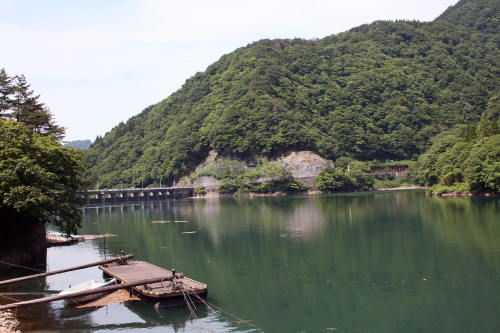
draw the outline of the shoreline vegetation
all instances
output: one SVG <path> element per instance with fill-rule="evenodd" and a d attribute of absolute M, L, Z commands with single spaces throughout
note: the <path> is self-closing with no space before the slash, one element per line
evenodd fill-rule
<path fill-rule="evenodd" d="M 264 194 L 260 193 L 234 194 L 219 194 L 213 192 L 209 194 L 197 194 L 189 199 L 209 199 L 213 198 L 236 197 L 254 197 L 275 196 L 298 195 L 330 194 L 337 193 L 350 193 L 363 192 L 361 191 L 326 191 L 310 190 L 305 192 L 291 193 L 290 194 L 284 193 L 280 193 Z M 472 196 L 482 196 L 495 197 L 500 196 L 500 193 L 491 192 L 475 193 L 449 192 L 436 194 L 428 191 L 430 187 L 420 186 L 401 186 L 397 187 L 388 187 L 369 190 L 374 192 L 381 191 L 389 191 L 412 190 L 426 190 L 426 195 L 434 196 L 447 197 Z"/>
<path fill-rule="evenodd" d="M 217 193 L 211 193 L 209 194 L 199 194 L 189 198 L 192 199 L 202 199 L 221 198 L 238 196 L 245 197 L 258 197 L 290 195 L 285 193 L 261 194 L 263 193 L 251 193 L 239 195 L 226 195 L 228 194 L 221 195 Z M 432 195 L 446 197 L 457 196 L 499 196 L 500 194 L 491 192 L 483 193 L 467 193 L 451 192 L 449 193 L 436 194 L 430 193 L 425 193 L 428 195 Z M 374 192 L 381 191 L 393 191 L 416 190 L 427 190 L 430 188 L 423 186 L 400 186 L 396 187 L 387 187 L 375 189 L 370 190 Z M 306 192 L 295 193 L 291 194 L 291 195 L 296 194 L 304 195 L 315 194 L 347 193 L 353 193 L 361 191 L 344 191 L 332 192 L 324 191 L 310 190 Z"/>
<path fill-rule="evenodd" d="M 213 198 L 236 197 L 252 197 L 275 196 L 298 195 L 330 194 L 337 193 L 350 193 L 363 192 L 361 191 L 326 191 L 310 190 L 305 192 L 289 193 L 274 193 L 270 194 L 254 193 L 241 194 L 237 195 L 220 194 L 216 193 L 204 194 L 199 194 L 189 198 L 191 199 L 208 199 Z M 373 192 L 380 191 L 386 191 L 409 190 L 426 190 L 428 187 L 418 186 L 401 186 L 402 187 L 372 189 Z"/>
<path fill-rule="evenodd" d="M 183 178 L 181 183 L 185 186 L 194 186 L 194 194 L 201 197 L 248 196 L 263 196 L 276 195 L 334 193 L 400 189 L 425 189 L 428 195 L 445 196 L 476 195 L 492 196 L 499 192 L 500 180 L 493 165 L 480 164 L 477 159 L 493 161 L 500 156 L 495 154 L 497 149 L 495 142 L 500 135 L 485 139 L 467 142 L 468 150 L 460 144 L 455 148 L 454 143 L 463 143 L 467 129 L 463 127 L 458 127 L 433 141 L 428 155 L 422 155 L 418 160 L 394 161 L 361 161 L 346 157 L 341 157 L 334 161 L 326 160 L 313 151 L 292 152 L 274 160 L 261 158 L 251 162 L 242 160 L 219 157 L 215 152 L 189 176 Z M 453 158 L 457 153 L 449 153 L 450 147 L 454 149 L 461 149 L 460 159 L 469 156 L 461 165 L 454 164 Z M 449 151 L 440 154 L 434 152 L 444 149 Z"/>

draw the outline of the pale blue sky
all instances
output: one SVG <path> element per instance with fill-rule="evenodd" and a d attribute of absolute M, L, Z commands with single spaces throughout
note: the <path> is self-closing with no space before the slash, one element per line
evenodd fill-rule
<path fill-rule="evenodd" d="M 24 74 L 34 91 L 53 113 L 58 124 L 67 127 L 66 141 L 92 139 L 99 135 L 103 135 L 119 123 L 139 113 L 145 108 L 162 100 L 181 87 L 185 80 L 198 72 L 203 71 L 224 54 L 263 38 L 323 38 L 375 20 L 415 19 L 429 22 L 459 0 L 254 0 L 250 1 L 206 0 L 163 1 L 159 0 L 89 0 L 85 1 L 47 0 L 0 0 L 0 68 L 5 68 L 9 75 Z"/>

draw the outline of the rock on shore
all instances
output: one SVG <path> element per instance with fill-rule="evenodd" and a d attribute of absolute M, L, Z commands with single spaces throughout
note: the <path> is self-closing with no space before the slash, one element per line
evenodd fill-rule
<path fill-rule="evenodd" d="M 8 311 L 0 311 L 0 333 L 21 333 L 17 329 L 19 325 L 19 323 L 12 313 L 11 312 L 7 310 Z"/>

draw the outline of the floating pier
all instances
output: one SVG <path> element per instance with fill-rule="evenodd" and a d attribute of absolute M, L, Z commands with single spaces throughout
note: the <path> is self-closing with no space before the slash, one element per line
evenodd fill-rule
<path fill-rule="evenodd" d="M 116 285 L 67 294 L 41 298 L 33 300 L 9 304 L 0 307 L 0 311 L 8 309 L 44 303 L 64 299 L 74 298 L 98 293 L 109 292 L 121 289 L 128 289 L 131 295 L 135 291 L 136 295 L 143 300 L 153 305 L 157 308 L 161 308 L 185 305 L 190 306 L 190 304 L 203 302 L 207 295 L 207 286 L 201 283 L 185 277 L 182 273 L 176 273 L 175 270 L 169 271 L 151 264 L 140 261 L 128 261 L 134 254 L 124 255 L 123 251 L 121 256 L 114 258 L 88 264 L 55 271 L 38 274 L 2 281 L 0 281 L 0 285 L 18 282 L 81 269 L 99 265 L 99 268 L 106 274 L 117 279 L 121 283 Z"/>
<path fill-rule="evenodd" d="M 123 283 L 132 283 L 149 278 L 152 279 L 158 278 L 159 282 L 141 285 L 137 285 L 131 288 L 141 299 L 153 305 L 157 308 L 162 308 L 185 305 L 190 305 L 186 302 L 195 303 L 200 303 L 206 298 L 208 291 L 207 286 L 204 284 L 185 277 L 182 273 L 176 273 L 175 270 L 169 271 L 146 262 L 138 261 L 127 261 L 125 264 L 113 263 L 106 265 L 101 265 L 99 268 L 108 275 L 115 278 Z"/>

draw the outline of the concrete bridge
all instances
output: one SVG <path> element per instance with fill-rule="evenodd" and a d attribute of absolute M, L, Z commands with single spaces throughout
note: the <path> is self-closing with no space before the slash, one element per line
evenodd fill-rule
<path fill-rule="evenodd" d="M 125 189 L 97 190 L 90 190 L 86 192 L 85 197 L 86 205 L 99 205 L 106 204 L 129 203 L 155 201 L 179 199 L 191 197 L 194 195 L 194 187 L 170 187 L 168 188 L 147 188 Z"/>

